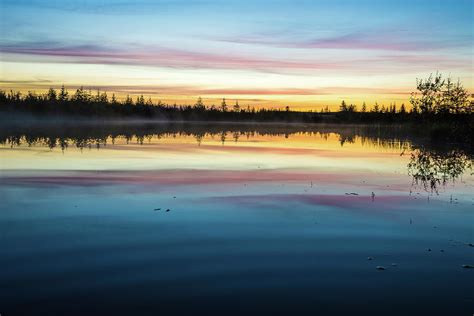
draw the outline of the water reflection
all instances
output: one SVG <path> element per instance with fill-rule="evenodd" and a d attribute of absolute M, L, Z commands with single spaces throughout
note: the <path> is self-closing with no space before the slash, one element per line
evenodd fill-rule
<path fill-rule="evenodd" d="M 408 164 L 408 174 L 413 177 L 414 184 L 423 186 L 425 190 L 438 193 L 439 185 L 446 185 L 449 180 L 453 182 L 462 176 L 466 171 L 472 167 L 472 160 L 467 154 L 460 150 L 453 150 L 446 152 L 437 152 L 433 150 L 423 149 L 415 149 L 411 154 L 410 161 Z"/>
<path fill-rule="evenodd" d="M 5 126 L 0 128 L 0 143 L 7 147 L 32 146 L 48 147 L 50 149 L 59 148 L 64 151 L 71 146 L 81 149 L 88 148 L 99 148 L 119 142 L 143 144 L 147 142 L 159 142 L 159 140 L 192 137 L 198 146 L 210 141 L 219 142 L 223 145 L 229 142 L 236 143 L 243 141 L 253 142 L 265 137 L 276 137 L 273 142 L 283 141 L 293 136 L 305 136 L 305 142 L 311 143 L 320 140 L 327 140 L 331 136 L 336 136 L 341 147 L 356 143 L 363 147 L 373 147 L 381 149 L 390 149 L 403 155 L 407 153 L 411 156 L 408 165 L 408 174 L 413 178 L 413 185 L 422 187 L 427 191 L 438 193 L 439 187 L 458 180 L 462 175 L 472 168 L 472 148 L 465 144 L 449 144 L 441 143 L 432 138 L 428 133 L 404 126 L 322 125 L 291 124 L 285 125 L 259 124 L 169 124 L 163 123 L 91 124 L 79 123 L 74 125 L 66 124 L 58 125 L 38 124 L 30 126 Z"/>
<path fill-rule="evenodd" d="M 288 138 L 293 135 L 302 134 L 310 136 L 316 136 L 326 140 L 330 134 L 338 134 L 341 147 L 346 143 L 354 143 L 358 137 L 363 144 L 367 144 L 390 148 L 407 148 L 412 136 L 408 130 L 401 126 L 393 126 L 389 128 L 377 126 L 320 125 L 290 124 L 286 125 L 260 124 L 175 124 L 143 124 L 131 123 L 129 124 L 90 124 L 56 125 L 13 126 L 0 128 L 0 143 L 4 145 L 17 146 L 25 144 L 29 146 L 37 145 L 65 149 L 72 145 L 79 148 L 88 148 L 105 146 L 108 142 L 114 144 L 117 139 L 124 139 L 127 143 L 134 142 L 141 144 L 154 138 L 159 139 L 166 137 L 171 138 L 186 136 L 191 136 L 195 138 L 197 144 L 201 144 L 206 138 L 219 138 L 223 145 L 229 141 L 237 142 L 242 138 L 248 140 L 264 136 L 276 136 L 284 138 Z"/>
<path fill-rule="evenodd" d="M 467 146 L 440 143 L 423 133 L 403 127 L 303 125 L 275 126 L 271 125 L 133 124 L 76 125 L 0 127 L 0 187 L 2 202 L 0 214 L 1 250 L 0 288 L 10 307 L 37 306 L 39 293 L 47 298 L 48 306 L 64 306 L 65 310 L 53 314 L 67 314 L 70 306 L 78 306 L 85 297 L 97 297 L 96 306 L 117 306 L 117 313 L 123 312 L 118 302 L 133 302 L 136 310 L 155 306 L 196 306 L 187 301 L 193 297 L 211 306 L 224 294 L 229 306 L 239 306 L 242 297 L 253 297 L 259 306 L 270 306 L 296 296 L 297 304 L 312 311 L 323 300 L 334 306 L 378 306 L 375 315 L 386 314 L 386 305 L 395 313 L 393 302 L 402 302 L 395 314 L 404 314 L 403 308 L 417 304 L 431 307 L 430 314 L 465 314 L 469 313 L 473 274 L 462 265 L 472 265 L 472 176 L 466 173 L 471 166 L 472 153 Z M 430 192 L 461 177 L 464 171 L 463 181 L 446 187 L 437 195 Z M 431 293 L 421 304 L 418 293 Z M 284 310 L 284 314 L 295 314 L 293 305 Z M 424 310 L 412 310 L 412 314 L 427 314 Z M 449 285 L 449 291 L 439 286 L 440 282 Z M 160 308 L 153 314 L 168 313 Z M 393 293 L 387 298 L 387 287 Z M 412 281 L 421 274 L 420 282 Z"/>

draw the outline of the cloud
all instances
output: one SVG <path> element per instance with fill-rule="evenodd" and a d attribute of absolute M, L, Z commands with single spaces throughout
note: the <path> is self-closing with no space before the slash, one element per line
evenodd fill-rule
<path fill-rule="evenodd" d="M 360 95 L 375 94 L 409 95 L 411 91 L 406 91 L 402 89 L 394 88 L 351 87 L 332 87 L 308 88 L 304 89 L 300 88 L 225 88 L 216 88 L 208 87 L 206 88 L 195 86 L 125 86 L 99 86 L 100 90 L 111 91 L 134 94 L 142 94 L 151 95 L 155 94 L 178 95 L 215 95 L 219 96 L 236 95 L 279 95 L 298 96 L 333 95 L 338 95 L 342 93 L 349 94 L 362 94 Z"/>
<path fill-rule="evenodd" d="M 340 49 L 351 49 L 374 50 L 401 51 L 416 51 L 440 48 L 436 43 L 419 42 L 412 41 L 406 38 L 399 38 L 385 34 L 376 34 L 353 33 L 350 34 L 333 37 L 311 40 L 292 44 L 293 47 L 304 48 Z"/>
<path fill-rule="evenodd" d="M 312 96 L 335 95 L 347 94 L 354 95 L 382 94 L 389 95 L 402 95 L 406 96 L 410 95 L 410 91 L 399 88 L 348 87 L 341 86 L 337 87 L 333 86 L 313 88 L 293 88 L 289 87 L 261 88 L 255 88 L 251 87 L 243 88 L 218 88 L 187 85 L 88 85 L 79 84 L 75 85 L 67 85 L 66 89 L 77 89 L 81 87 L 88 89 L 135 95 L 139 94 L 152 96 L 157 95 L 171 96 L 175 95 L 186 96 L 214 96 L 219 98 L 229 96 L 266 96 L 270 95 L 293 96 Z M 51 87 L 55 88 L 59 88 L 59 84 L 48 80 L 39 79 L 37 80 L 0 80 L 0 84 L 5 85 L 18 85 L 27 84 L 29 88 L 44 89 Z M 241 101 L 262 101 L 265 99 L 243 99 L 239 97 Z"/>
<path fill-rule="evenodd" d="M 307 75 L 319 72 L 332 73 L 384 74 L 410 70 L 429 71 L 436 69 L 465 69 L 469 67 L 470 59 L 466 57 L 460 57 L 446 56 L 438 54 L 425 54 L 405 51 L 410 45 L 399 45 L 384 43 L 362 41 L 357 37 L 351 36 L 324 40 L 294 46 L 299 48 L 306 47 L 320 48 L 329 47 L 341 49 L 341 53 L 332 55 L 322 54 L 303 55 L 290 53 L 286 55 L 276 54 L 272 50 L 259 54 L 236 50 L 229 54 L 225 49 L 218 52 L 210 51 L 201 51 L 148 45 L 109 46 L 98 44 L 81 44 L 71 45 L 63 43 L 50 41 L 27 42 L 0 44 L 0 50 L 3 60 L 10 61 L 17 61 L 19 55 L 34 62 L 46 62 L 84 64 L 125 65 L 182 69 L 202 69 L 239 70 L 286 74 L 302 74 Z M 397 52 L 386 52 L 382 54 L 372 54 L 368 57 L 357 55 L 352 56 L 344 49 L 349 47 L 382 48 L 391 48 L 401 50 Z M 305 95 L 319 94 L 324 93 L 290 88 L 270 94 Z M 245 89 L 234 94 L 269 94 L 266 91 L 247 91 Z M 223 94 L 220 90 L 216 94 Z M 416 45 L 411 49 L 417 49 Z"/>
<path fill-rule="evenodd" d="M 110 15 L 134 15 L 155 14 L 161 12 L 183 10 L 189 9 L 190 10 L 198 8 L 201 6 L 209 5 L 210 1 L 198 0 L 135 0 L 131 2 L 122 0 L 83 0 L 79 1 L 75 0 L 49 1 L 39 0 L 2 0 L 4 6 L 10 6 L 56 10 L 66 12 L 80 12 L 93 14 Z"/>
<path fill-rule="evenodd" d="M 287 48 L 312 49 L 340 49 L 390 51 L 416 52 L 464 46 L 469 47 L 471 41 L 470 38 L 451 37 L 442 39 L 433 37 L 423 38 L 422 34 L 397 32 L 392 30 L 388 31 L 384 30 L 375 30 L 368 32 L 356 32 L 325 37 L 313 38 L 309 37 L 301 39 L 295 39 L 294 33 L 290 39 L 278 35 L 280 34 L 256 34 L 241 36 L 215 38 L 219 41 L 242 44 L 260 45 Z"/>
<path fill-rule="evenodd" d="M 52 84 L 53 82 L 53 81 L 45 79 L 37 79 L 33 80 L 0 80 L 0 84 L 7 84 L 11 85 L 20 84 L 39 85 L 48 84 Z"/>
<path fill-rule="evenodd" d="M 219 54 L 156 46 L 148 47 L 143 47 L 139 49 L 115 48 L 96 45 L 64 45 L 52 42 L 34 42 L 5 45 L 0 45 L 0 52 L 7 54 L 15 54 L 46 57 L 56 57 L 58 62 L 82 63 L 87 64 L 112 64 L 135 65 L 177 68 L 214 69 L 247 69 L 263 71 L 294 70 L 306 71 L 317 70 L 328 70 L 343 67 L 343 65 L 329 61 L 309 60 L 261 58 L 241 55 Z"/>

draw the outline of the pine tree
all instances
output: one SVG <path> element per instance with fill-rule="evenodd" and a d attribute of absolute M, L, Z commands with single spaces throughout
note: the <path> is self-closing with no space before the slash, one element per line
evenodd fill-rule
<path fill-rule="evenodd" d="M 129 106 L 133 105 L 133 101 L 131 97 L 128 95 L 127 96 L 124 104 Z"/>
<path fill-rule="evenodd" d="M 375 104 L 372 110 L 374 113 L 379 113 L 380 109 L 379 110 L 379 106 L 377 102 L 375 102 Z"/>
<path fill-rule="evenodd" d="M 400 114 L 405 114 L 406 113 L 406 109 L 404 103 L 402 103 L 399 111 Z"/>
<path fill-rule="evenodd" d="M 227 112 L 227 106 L 225 98 L 224 97 L 221 104 L 221 108 L 222 112 Z"/>
<path fill-rule="evenodd" d="M 141 96 L 137 97 L 136 104 L 138 106 L 144 106 L 145 104 L 145 100 L 143 96 L 144 95 L 139 95 Z"/>
<path fill-rule="evenodd" d="M 346 104 L 344 100 L 341 102 L 340 109 L 341 112 L 346 112 L 348 109 Z"/>
<path fill-rule="evenodd" d="M 47 93 L 47 97 L 46 95 L 47 100 L 51 102 L 55 102 L 57 99 L 57 95 L 56 91 L 52 88 L 50 88 Z"/>
<path fill-rule="evenodd" d="M 238 103 L 238 100 L 236 100 L 236 102 L 233 108 L 234 112 L 240 112 L 240 107 Z"/>
<path fill-rule="evenodd" d="M 59 95 L 59 101 L 64 102 L 68 100 L 68 93 L 63 84 L 61 87 L 61 89 Z"/>
<path fill-rule="evenodd" d="M 195 103 L 195 108 L 198 110 L 205 110 L 205 106 L 203 102 L 201 97 L 200 96 L 197 100 L 196 105 Z"/>

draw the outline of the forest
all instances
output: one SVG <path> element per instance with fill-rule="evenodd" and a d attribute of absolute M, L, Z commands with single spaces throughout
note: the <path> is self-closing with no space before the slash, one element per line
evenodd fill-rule
<path fill-rule="evenodd" d="M 239 122 L 348 123 L 396 123 L 419 122 L 436 122 L 472 124 L 473 101 L 469 99 L 469 94 L 460 81 L 455 82 L 450 78 L 444 79 L 442 75 L 437 73 L 425 79 L 416 80 L 416 91 L 412 92 L 408 107 L 403 104 L 399 106 L 393 103 L 387 106 L 376 103 L 370 106 L 364 103 L 359 107 L 353 104 L 342 101 L 338 111 L 330 111 L 327 106 L 318 111 L 292 111 L 288 105 L 284 109 L 241 107 L 237 101 L 233 104 L 228 104 L 225 97 L 219 105 L 206 106 L 200 96 L 195 103 L 186 105 L 166 104 L 159 101 L 154 103 L 151 98 L 145 98 L 142 94 L 134 99 L 129 95 L 123 100 L 118 100 L 114 93 L 110 96 L 105 92 L 98 91 L 94 93 L 81 87 L 72 92 L 68 91 L 64 85 L 58 90 L 51 88 L 44 94 L 40 94 L 30 91 L 26 94 L 16 91 L 8 91 L 0 90 L 0 112 L 4 118 L 8 119 L 16 114 L 24 114 L 39 118 L 72 118 L 81 120 L 108 119 L 136 119 L 178 121 L 216 121 Z"/>

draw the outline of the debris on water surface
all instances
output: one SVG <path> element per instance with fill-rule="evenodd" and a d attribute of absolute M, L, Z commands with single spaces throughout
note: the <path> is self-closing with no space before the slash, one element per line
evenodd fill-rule
<path fill-rule="evenodd" d="M 474 244 L 470 243 L 469 242 L 468 246 L 473 247 L 474 247 Z"/>
<path fill-rule="evenodd" d="M 166 212 L 169 212 L 170 210 L 171 209 L 166 209 Z"/>
<path fill-rule="evenodd" d="M 155 208 L 154 211 L 158 211 L 162 209 L 160 208 Z"/>
<path fill-rule="evenodd" d="M 440 252 L 444 252 L 443 248 L 442 250 L 441 248 Z"/>
<path fill-rule="evenodd" d="M 428 248 L 427 251 L 430 252 L 432 251 L 431 248 Z"/>
<path fill-rule="evenodd" d="M 369 260 L 373 260 L 373 257 L 370 257 L 370 256 L 366 259 Z"/>
<path fill-rule="evenodd" d="M 391 265 L 395 267 L 397 266 L 397 263 L 392 263 Z"/>
<path fill-rule="evenodd" d="M 465 264 L 461 266 L 463 267 L 461 268 L 469 269 L 473 269 L 474 267 L 474 265 Z"/>
<path fill-rule="evenodd" d="M 379 270 L 385 270 L 387 269 L 383 266 L 377 266 L 376 269 Z"/>

